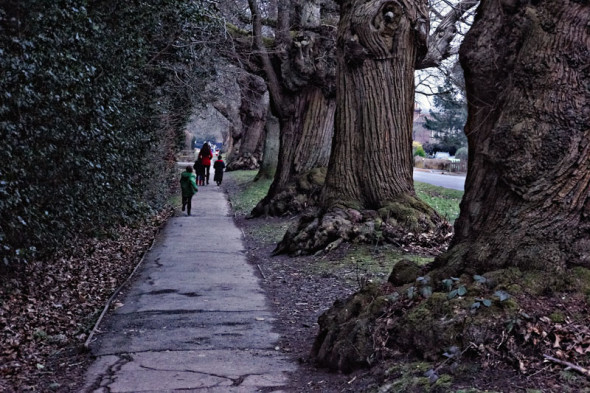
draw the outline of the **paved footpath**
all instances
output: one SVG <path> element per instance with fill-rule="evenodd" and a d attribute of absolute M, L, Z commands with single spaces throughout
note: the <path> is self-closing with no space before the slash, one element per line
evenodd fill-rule
<path fill-rule="evenodd" d="M 225 194 L 214 184 L 201 187 L 194 198 L 192 216 L 183 213 L 171 218 L 148 254 L 133 283 L 126 291 L 122 300 L 123 305 L 110 315 L 100 326 L 101 333 L 90 348 L 97 359 L 86 374 L 86 383 L 81 391 L 101 393 L 130 392 L 282 392 L 289 372 L 295 371 L 296 367 L 285 355 L 275 349 L 279 337 L 272 330 L 273 315 L 268 306 L 253 269 L 246 261 L 241 231 L 233 224 Z"/>

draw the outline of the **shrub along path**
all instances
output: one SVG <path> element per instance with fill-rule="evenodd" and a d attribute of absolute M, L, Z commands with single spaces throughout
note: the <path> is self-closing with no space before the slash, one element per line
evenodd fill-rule
<path fill-rule="evenodd" d="M 86 373 L 85 392 L 132 392 L 205 390 L 209 392 L 257 391 L 262 390 L 276 391 L 287 384 L 287 373 L 296 370 L 296 366 L 275 348 L 278 335 L 272 331 L 273 315 L 267 305 L 252 266 L 247 263 L 242 242 L 242 232 L 234 225 L 225 196 L 217 186 L 211 185 L 201 187 L 193 200 L 192 216 L 180 215 L 171 218 L 152 249 L 147 255 L 134 283 L 125 291 L 118 303 L 119 308 L 102 323 L 99 334 L 90 349 L 97 358 Z"/>

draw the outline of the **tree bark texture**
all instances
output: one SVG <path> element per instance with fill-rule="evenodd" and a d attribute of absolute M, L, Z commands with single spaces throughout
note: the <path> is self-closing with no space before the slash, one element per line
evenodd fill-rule
<path fill-rule="evenodd" d="M 268 112 L 264 130 L 265 139 L 263 149 L 263 159 L 260 165 L 260 168 L 254 180 L 269 179 L 274 179 L 275 174 L 278 163 L 278 156 L 280 144 L 280 128 L 278 119 Z"/>
<path fill-rule="evenodd" d="M 258 54 L 264 72 L 268 82 L 267 84 L 271 99 L 271 104 L 274 112 L 279 118 L 283 118 L 285 108 L 282 101 L 282 96 L 281 85 L 270 58 L 264 46 L 262 31 L 262 23 L 260 11 L 256 0 L 248 0 L 249 7 L 252 14 L 253 38 L 253 48 Z"/>
<path fill-rule="evenodd" d="M 461 214 L 455 225 L 455 236 L 447 253 L 434 263 L 452 272 L 465 270 L 481 273 L 509 266 L 558 272 L 571 265 L 590 266 L 590 49 L 590 6 L 588 1 L 564 0 L 530 1 L 482 0 L 475 21 L 460 50 L 460 56 L 466 79 L 469 114 L 465 129 L 469 142 L 469 159 L 465 193 L 461 206 Z"/>
<path fill-rule="evenodd" d="M 320 19 L 312 16 L 320 15 L 320 2 L 305 2 L 305 9 L 311 10 L 305 22 L 290 26 L 302 28 L 296 32 L 288 32 L 291 11 L 296 10 L 299 3 L 294 3 L 283 0 L 278 2 L 279 21 L 272 56 L 263 45 L 259 13 L 257 2 L 253 0 L 248 0 L 253 15 L 254 37 L 254 49 L 258 51 L 267 81 L 271 101 L 272 113 L 278 118 L 281 129 L 279 160 L 274 179 L 268 194 L 252 211 L 252 216 L 267 215 L 280 215 L 298 212 L 316 200 L 324 180 L 325 170 L 308 173 L 313 168 L 327 167 L 333 132 L 333 122 L 335 106 L 334 89 L 334 27 L 320 25 Z"/>
<path fill-rule="evenodd" d="M 412 116 L 414 92 L 413 76 L 419 47 L 424 46 L 428 23 L 426 4 L 421 1 L 383 1 L 349 0 L 341 2 L 341 16 L 338 29 L 337 50 L 337 103 L 333 149 L 322 199 L 325 206 L 343 205 L 349 207 L 382 208 L 390 201 L 403 194 L 414 195 L 412 175 L 413 164 L 411 147 L 412 137 Z"/>
<path fill-rule="evenodd" d="M 315 168 L 327 167 L 333 133 L 333 125 L 335 106 L 335 101 L 333 97 L 326 97 L 319 87 L 309 86 L 299 93 L 290 97 L 292 113 L 290 117 L 280 120 L 281 127 L 280 148 L 277 167 L 274 180 L 266 197 L 254 208 L 252 215 L 258 216 L 263 214 L 277 216 L 289 213 L 297 213 L 311 203 L 310 198 L 316 198 L 323 181 L 323 176 L 315 177 L 311 184 L 306 181 L 301 182 L 301 176 L 307 178 L 310 171 Z M 308 184 L 315 192 L 310 189 L 301 189 L 300 185 Z M 297 201 L 293 200 L 300 192 L 303 196 Z"/>
<path fill-rule="evenodd" d="M 268 109 L 268 103 L 269 99 L 265 81 L 261 78 L 249 73 L 243 73 L 238 78 L 238 83 L 240 87 L 241 97 L 240 115 L 242 127 L 240 135 L 234 135 L 233 150 L 227 166 L 227 171 L 246 169 L 250 170 L 259 168 L 259 163 L 261 159 L 264 139 L 263 133 Z"/>

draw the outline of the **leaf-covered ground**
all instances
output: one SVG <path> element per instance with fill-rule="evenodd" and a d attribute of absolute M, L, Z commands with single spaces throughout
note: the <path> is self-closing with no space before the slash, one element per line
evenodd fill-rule
<path fill-rule="evenodd" d="M 108 238 L 100 240 L 96 239 L 76 242 L 61 255 L 47 261 L 33 261 L 12 272 L 3 271 L 0 281 L 0 391 L 15 392 L 77 391 L 84 370 L 90 359 L 83 351 L 84 344 L 103 308 L 112 294 L 129 276 L 144 254 L 149 249 L 160 226 L 172 212 L 167 209 L 150 221 L 135 227 L 121 227 Z"/>

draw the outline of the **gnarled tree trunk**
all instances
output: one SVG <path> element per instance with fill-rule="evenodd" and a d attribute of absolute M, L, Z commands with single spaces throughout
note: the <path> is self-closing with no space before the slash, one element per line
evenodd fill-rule
<path fill-rule="evenodd" d="M 241 97 L 240 115 L 242 126 L 242 131 L 238 137 L 234 137 L 232 152 L 227 165 L 227 171 L 245 169 L 249 170 L 258 169 L 262 154 L 262 148 L 264 140 L 264 128 L 268 107 L 268 94 L 265 81 L 261 78 L 249 73 L 241 73 L 237 80 L 240 87 Z"/>
<path fill-rule="evenodd" d="M 455 225 L 456 234 L 449 251 L 436 262 L 450 273 L 465 269 L 480 273 L 509 266 L 558 272 L 571 265 L 590 266 L 590 94 L 588 87 L 590 76 L 590 39 L 588 27 L 590 8 L 587 2 L 568 0 L 553 0 L 538 2 L 482 1 L 477 18 L 462 46 L 460 54 L 466 78 L 469 115 L 465 130 L 469 141 L 469 159 L 465 193 L 460 216 Z"/>
<path fill-rule="evenodd" d="M 414 100 L 413 76 L 416 63 L 425 55 L 428 27 L 426 1 L 386 1 L 346 0 L 342 1 L 337 43 L 337 104 L 333 147 L 321 203 L 325 213 L 318 218 L 311 215 L 303 218 L 295 231 L 289 231 L 277 248 L 277 252 L 312 252 L 340 239 L 370 241 L 379 240 L 377 232 L 382 231 L 383 238 L 398 242 L 409 232 L 419 233 L 447 227 L 443 219 L 431 208 L 415 196 L 412 175 L 413 166 L 411 146 L 412 138 L 412 115 Z"/>
<path fill-rule="evenodd" d="M 401 194 L 413 195 L 412 168 L 413 164 L 411 147 L 412 137 L 412 117 L 414 101 L 413 75 L 417 49 L 414 43 L 414 32 L 411 25 L 418 22 L 418 9 L 408 10 L 414 15 L 410 18 L 403 17 L 404 7 L 390 3 L 384 8 L 381 1 L 365 2 L 350 2 L 350 11 L 342 14 L 339 27 L 338 48 L 337 89 L 338 101 L 335 139 L 326 186 L 323 193 L 323 204 L 328 207 L 340 205 L 347 207 L 363 206 L 369 208 L 378 209 Z M 388 23 L 385 19 L 385 14 L 392 14 Z M 400 34 L 394 44 L 393 33 Z M 373 27 L 373 19 L 377 25 Z"/>
<path fill-rule="evenodd" d="M 281 0 L 278 4 L 278 22 L 279 28 L 276 35 L 274 63 L 261 42 L 260 14 L 256 1 L 248 0 L 253 17 L 254 33 L 254 46 L 259 51 L 262 65 L 270 91 L 273 114 L 278 117 L 281 130 L 278 164 L 273 182 L 267 195 L 252 211 L 252 216 L 269 215 L 281 215 L 297 213 L 309 206 L 315 204 L 324 181 L 330 152 L 335 108 L 334 87 L 334 27 L 322 25 L 319 17 L 322 3 L 318 1 L 307 1 L 302 4 Z M 289 11 L 298 11 L 300 15 L 295 20 L 292 29 L 301 29 L 292 38 L 289 29 Z"/>
<path fill-rule="evenodd" d="M 469 161 L 466 190 L 451 247 L 429 267 L 421 267 L 408 260 L 396 264 L 389 278 L 401 300 L 391 301 L 392 296 L 373 286 L 338 304 L 320 318 L 320 331 L 313 349 L 319 364 L 346 371 L 365 364 L 383 348 L 431 359 L 438 359 L 444 348 L 485 348 L 492 342 L 503 359 L 521 359 L 517 346 L 538 359 L 553 349 L 562 356 L 564 352 L 559 343 L 545 346 L 518 341 L 556 304 L 565 307 L 573 305 L 574 309 L 559 309 L 565 314 L 577 314 L 583 326 L 586 316 L 577 312 L 587 293 L 590 268 L 590 114 L 588 82 L 590 78 L 590 33 L 588 26 L 590 7 L 587 1 L 565 0 L 526 1 L 482 0 L 474 23 L 461 48 L 461 60 L 465 72 L 469 113 L 466 131 L 469 142 Z M 406 291 L 424 289 L 424 283 L 430 283 L 429 292 L 416 301 Z M 526 318 L 526 328 L 505 329 L 507 319 L 517 327 L 519 318 Z M 486 312 L 474 311 L 487 300 L 491 306 Z M 569 322 L 562 325 L 577 332 L 576 322 Z M 490 352 L 486 349 L 480 353 L 488 364 Z M 500 296 L 507 289 L 513 298 Z M 513 339 L 518 345 L 504 345 Z M 571 301 L 560 304 L 567 296 Z"/>
<path fill-rule="evenodd" d="M 329 159 L 334 119 L 335 101 L 333 97 L 326 97 L 320 88 L 310 86 L 291 98 L 293 114 L 281 122 L 280 148 L 277 167 L 273 183 L 267 195 L 253 210 L 252 215 L 270 215 L 277 216 L 301 211 L 316 200 L 325 177 L 325 171 Z"/>

